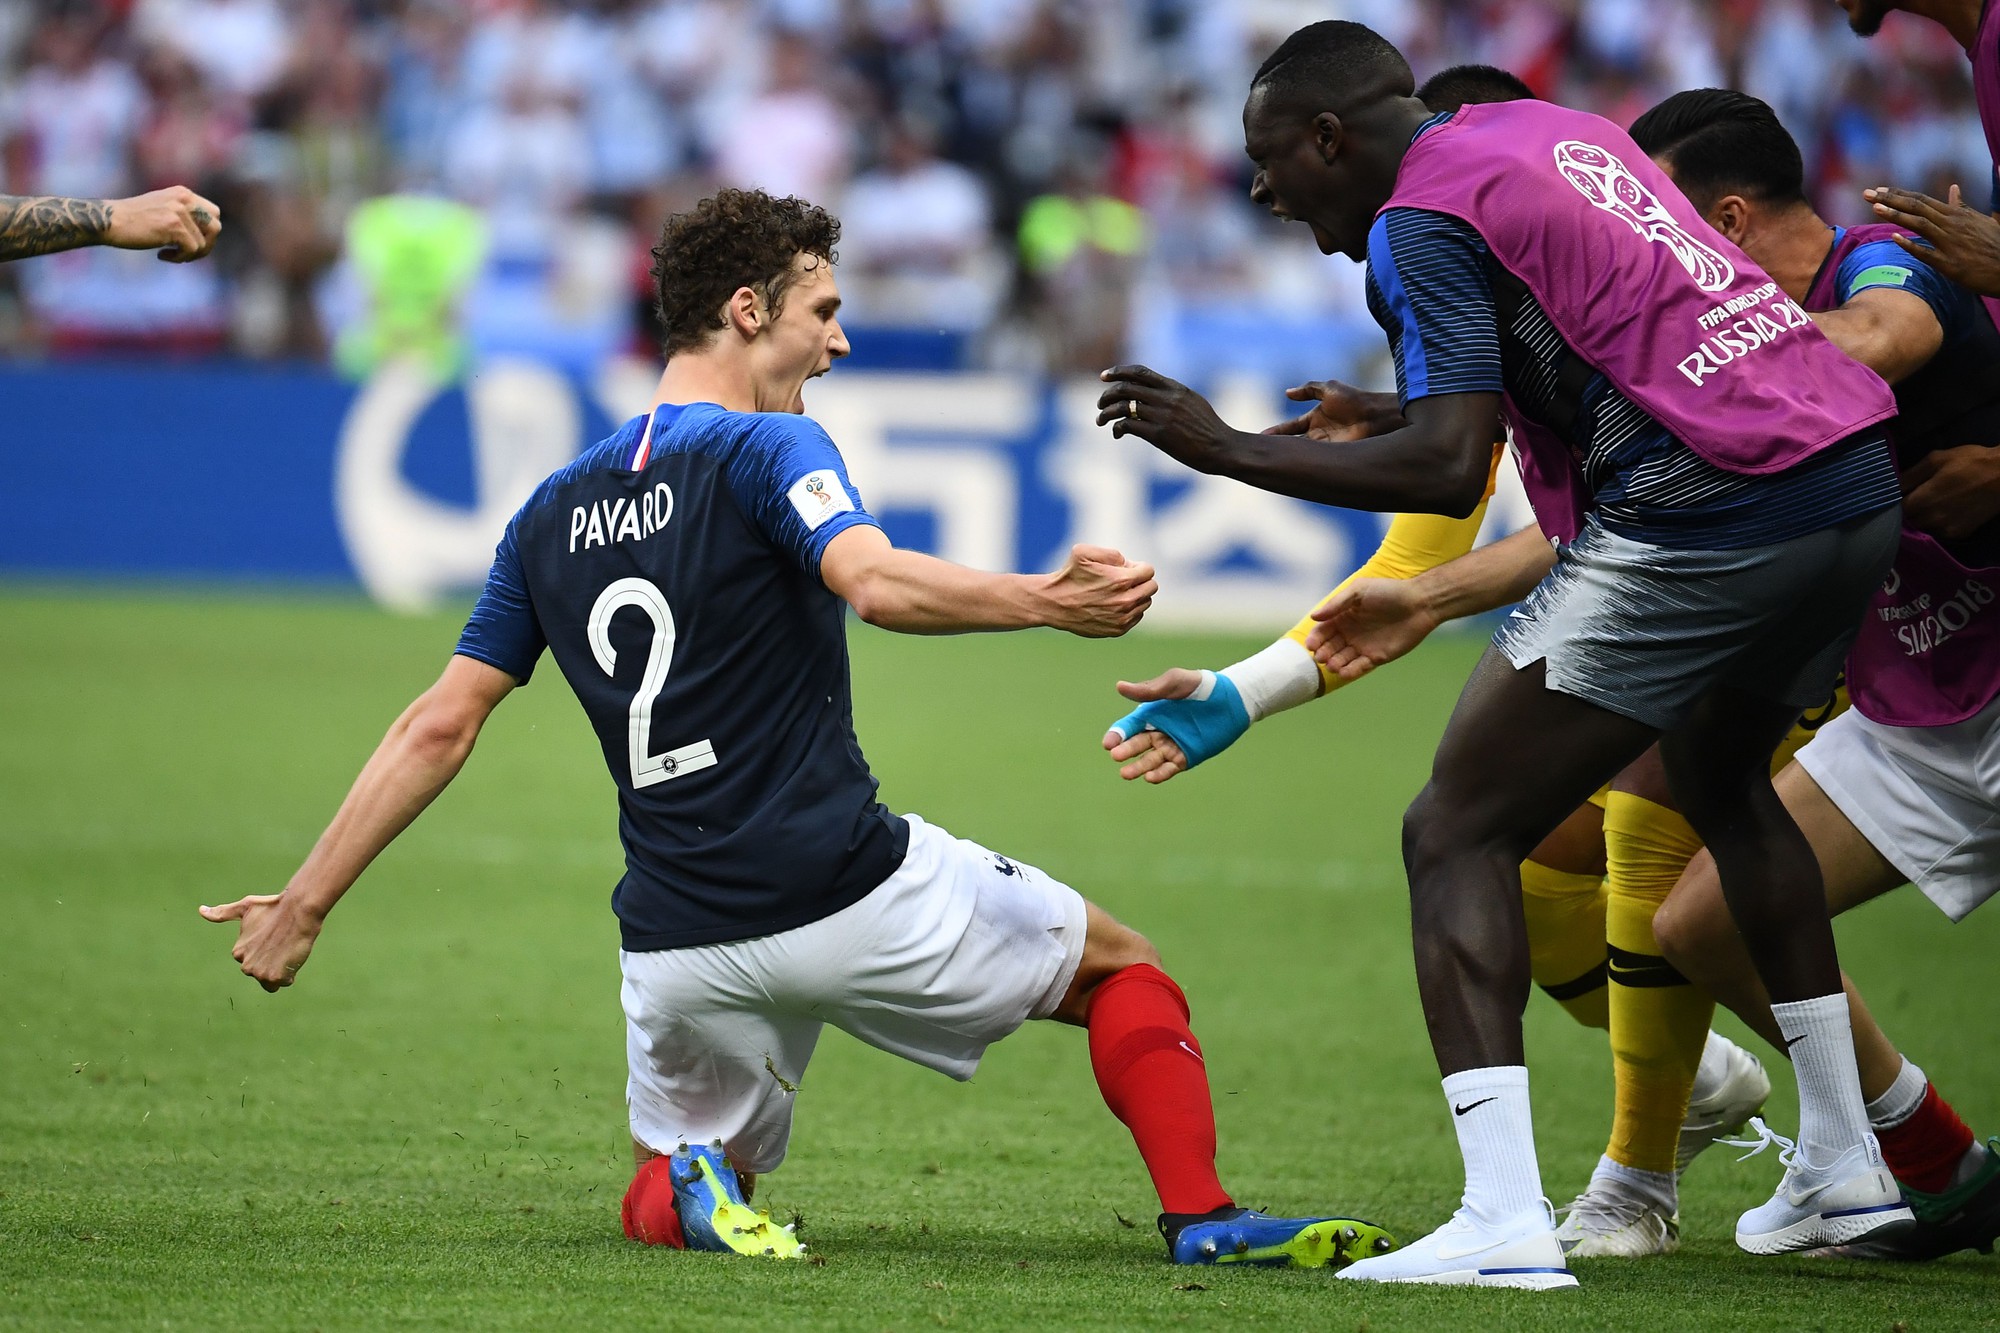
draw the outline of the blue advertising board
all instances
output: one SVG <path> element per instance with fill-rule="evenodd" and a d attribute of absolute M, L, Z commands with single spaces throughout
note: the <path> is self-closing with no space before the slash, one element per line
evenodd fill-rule
<path fill-rule="evenodd" d="M 462 385 L 443 386 L 401 367 L 356 386 L 314 369 L 96 364 L 0 367 L 0 576 L 356 582 L 386 606 L 419 610 L 479 585 L 504 522 L 540 479 L 649 402 L 656 369 L 638 362 L 613 364 L 588 383 L 531 361 L 492 361 Z M 808 408 L 842 447 L 857 485 L 899 543 L 989 570 L 1052 568 L 1073 541 L 1110 545 L 1160 567 L 1155 623 L 1245 628 L 1286 623 L 1371 552 L 1383 525 L 1378 516 L 1311 506 L 1191 472 L 1135 440 L 1117 440 L 1093 424 L 1096 386 L 999 375 L 843 372 L 809 386 Z M 1245 378 L 1209 387 L 1225 418 L 1252 427 L 1288 411 L 1276 386 Z M 1495 532 L 1528 521 L 1516 491 L 1509 486 L 1488 525 Z"/>

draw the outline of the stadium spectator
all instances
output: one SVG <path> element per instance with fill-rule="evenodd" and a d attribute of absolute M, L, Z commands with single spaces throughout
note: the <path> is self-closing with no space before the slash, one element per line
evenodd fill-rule
<path fill-rule="evenodd" d="M 6 104 L 8 179 L 14 193 L 106 198 L 127 192 L 132 144 L 140 134 L 147 108 L 144 88 L 129 64 L 106 53 L 102 38 L 103 25 L 83 10 L 60 13 L 42 25 L 29 42 L 29 66 Z"/>
<path fill-rule="evenodd" d="M 796 32 L 786 32 L 771 42 L 769 86 L 742 105 L 724 126 L 714 146 L 717 172 L 725 184 L 814 200 L 834 198 L 848 171 L 853 149 L 853 130 L 848 114 L 825 86 L 826 62 L 816 45 Z"/>
<path fill-rule="evenodd" d="M 1000 293 L 1000 261 L 991 244 L 990 209 L 985 186 L 969 169 L 936 156 L 936 131 L 922 122 L 910 117 L 890 131 L 881 165 L 856 177 L 841 203 L 843 280 L 853 319 L 865 323 L 919 325 L 968 334 L 983 328 L 992 318 Z"/>
<path fill-rule="evenodd" d="M 1056 189 L 1029 202 L 1021 218 L 1018 241 L 1028 299 L 1048 357 L 1048 371 L 1080 375 L 1115 362 L 1125 334 L 1137 262 L 1146 244 L 1146 223 L 1142 211 L 1109 191 L 1102 153 L 1078 149 L 1066 167 Z"/>
<path fill-rule="evenodd" d="M 1019 0 L 983 5 L 948 0 L 159 0 L 17 0 L 0 8 L 0 192 L 117 199 L 174 178 L 219 201 L 233 222 L 213 272 L 100 272 L 101 256 L 0 279 L 0 351 L 49 344 L 48 331 L 87 307 L 127 346 L 155 337 L 255 356 L 327 357 L 329 284 L 351 210 L 383 191 L 444 192 L 487 210 L 493 239 L 482 287 L 523 254 L 566 255 L 567 278 L 541 273 L 536 301 L 593 306 L 612 273 L 620 346 L 648 341 L 623 273 L 664 211 L 722 184 L 761 185 L 867 211 L 890 199 L 888 250 L 953 235 L 950 282 L 878 285 L 875 277 L 938 263 L 870 258 L 872 221 L 849 222 L 857 315 L 964 330 L 967 355 L 1001 364 L 1083 365 L 1083 347 L 1239 348 L 1236 290 L 1272 292 L 1294 268 L 1295 237 L 1267 233 L 1242 195 L 1238 104 L 1250 71 L 1282 35 L 1325 8 L 1292 0 Z M 1990 188 L 1960 53 L 1936 25 L 1894 21 L 1875 42 L 1855 42 L 1838 7 L 1819 0 L 1344 0 L 1340 8 L 1411 51 L 1421 76 L 1466 60 L 1508 67 L 1544 95 L 1621 120 L 1682 86 L 1741 86 L 1773 103 L 1802 146 L 1814 205 L 1834 222 L 1865 220 L 1858 188 L 1891 180 L 1932 189 L 1954 180 L 1983 205 Z M 1063 294 L 1037 237 L 1059 233 L 1060 203 L 1071 164 L 1109 142 L 1115 147 L 1092 195 L 1147 215 L 1144 248 L 1092 271 L 1112 300 L 1077 329 L 1061 323 L 1089 295 Z M 1318 318 L 1366 328 L 1353 283 L 1312 283 Z M 929 126 L 921 172 L 897 167 L 899 125 Z M 1000 329 L 1053 329 L 1053 347 L 1027 356 Z M 1336 337 L 1320 374 L 1367 372 Z M 179 318 L 208 330 L 191 341 L 171 331 Z M 56 350 L 97 346 L 94 337 L 54 340 Z M 126 281 L 139 284 L 132 303 L 110 299 Z"/>
<path fill-rule="evenodd" d="M 281 76 L 292 51 L 292 35 L 286 15 L 273 0 L 142 0 L 134 14 L 134 24 L 142 40 L 170 47 L 194 63 L 219 93 L 248 100 L 266 92 Z"/>

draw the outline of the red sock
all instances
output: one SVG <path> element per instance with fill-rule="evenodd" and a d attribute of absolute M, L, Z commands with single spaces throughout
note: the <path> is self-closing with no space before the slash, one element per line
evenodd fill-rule
<path fill-rule="evenodd" d="M 625 1235 L 644 1244 L 686 1248 L 681 1223 L 674 1205 L 668 1157 L 653 1157 L 640 1166 L 623 1199 L 622 1216 Z"/>
<path fill-rule="evenodd" d="M 1940 1194 L 1952 1186 L 1958 1165 L 1974 1144 L 1974 1136 L 1952 1107 L 1927 1082 L 1921 1104 L 1906 1120 L 1892 1127 L 1876 1131 L 1886 1163 L 1898 1181 L 1925 1194 Z"/>
<path fill-rule="evenodd" d="M 1199 1214 L 1232 1204 L 1214 1169 L 1217 1139 L 1209 1084 L 1199 1047 L 1190 1028 L 1188 1003 L 1179 987 L 1159 969 L 1142 963 L 1119 971 L 1097 986 L 1091 1001 L 1088 1034 L 1093 1071 L 1107 1106 L 1131 1131 L 1166 1213 Z"/>

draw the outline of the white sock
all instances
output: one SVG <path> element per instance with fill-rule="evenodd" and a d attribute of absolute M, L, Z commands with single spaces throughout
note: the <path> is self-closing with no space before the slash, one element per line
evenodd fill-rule
<path fill-rule="evenodd" d="M 1922 1104 L 1928 1081 L 1924 1071 L 1904 1057 L 1897 1076 L 1889 1088 L 1876 1098 L 1866 1103 L 1865 1110 L 1870 1128 L 1877 1131 L 1892 1128 L 1906 1122 Z"/>
<path fill-rule="evenodd" d="M 1850 1012 L 1844 992 L 1804 1000 L 1772 1004 L 1772 1013 L 1785 1039 L 1785 1048 L 1794 1065 L 1800 1100 L 1799 1164 L 1809 1169 L 1830 1166 L 1837 1157 L 1872 1137 L 1869 1133 L 1852 1041 Z"/>
<path fill-rule="evenodd" d="M 1527 1069 L 1520 1065 L 1465 1070 L 1443 1079 L 1442 1084 L 1467 1171 L 1463 1205 L 1482 1222 L 1501 1226 L 1531 1212 L 1540 1212 L 1544 1206 L 1532 1128 Z"/>
<path fill-rule="evenodd" d="M 1735 1044 L 1711 1030 L 1708 1034 L 1702 1051 L 1690 1097 L 1690 1102 L 1701 1102 L 1715 1095 L 1721 1088 L 1729 1074 L 1729 1052 Z"/>
<path fill-rule="evenodd" d="M 1673 1173 L 1657 1173 L 1622 1164 L 1604 1154 L 1593 1171 L 1591 1179 L 1594 1187 L 1599 1181 L 1609 1182 L 1617 1193 L 1643 1199 L 1656 1205 L 1669 1216 L 1677 1214 L 1677 1183 Z"/>

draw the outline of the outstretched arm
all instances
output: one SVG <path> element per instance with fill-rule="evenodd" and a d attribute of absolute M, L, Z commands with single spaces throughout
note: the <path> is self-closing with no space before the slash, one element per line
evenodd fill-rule
<path fill-rule="evenodd" d="M 1230 477 L 1262 489 L 1318 503 L 1381 512 L 1408 511 L 1466 517 L 1479 505 L 1488 476 L 1501 399 L 1499 392 L 1440 393 L 1418 398 L 1407 404 L 1403 428 L 1331 446 L 1304 434 L 1245 433 L 1228 427 L 1198 393 L 1143 366 L 1121 366 L 1103 372 L 1097 424 L 1111 426 L 1115 435 L 1134 434 L 1197 471 Z"/>
<path fill-rule="evenodd" d="M 1176 667 L 1146 682 L 1117 682 L 1118 693 L 1140 706 L 1112 724 L 1103 741 L 1125 779 L 1159 784 L 1219 754 L 1265 717 L 1320 697 L 1348 683 L 1342 676 L 1315 661 L 1306 644 L 1319 623 L 1309 612 L 1281 639 L 1251 657 L 1215 672 Z M 1331 600 L 1359 579 L 1410 579 L 1470 552 L 1486 513 L 1484 501 L 1463 520 L 1423 514 L 1399 514 L 1393 518 L 1376 552 L 1320 603 Z M 1497 469 L 1505 448 L 1496 446 L 1492 462 Z M 1487 496 L 1492 496 L 1493 476 L 1489 473 Z"/>
<path fill-rule="evenodd" d="M 220 211 L 214 204 L 182 186 L 176 186 L 122 200 L 92 200 L 49 196 L 21 197 L 0 195 L 0 262 L 99 244 L 128 249 L 159 249 L 161 259 L 185 263 L 206 256 L 220 230 Z"/>
<path fill-rule="evenodd" d="M 917 552 L 897 549 L 877 526 L 866 524 L 846 528 L 828 543 L 820 559 L 820 575 L 827 588 L 846 601 L 868 623 L 907 634 L 942 634 L 1052 627 L 1089 638 L 1124 635 L 1144 615 L 1157 588 L 1150 564 L 1128 563 L 1117 550 L 1078 544 L 1060 569 L 1045 575 L 998 574 L 973 569 Z"/>
<path fill-rule="evenodd" d="M 375 857 L 433 801 L 459 772 L 489 714 L 516 685 L 512 676 L 470 657 L 454 656 L 439 679 L 397 719 L 354 783 L 330 825 L 281 894 L 249 896 L 224 906 L 200 908 L 203 918 L 215 922 L 239 921 L 241 925 L 233 955 L 245 973 L 271 992 L 290 985 L 309 956 L 327 915 Z"/>

